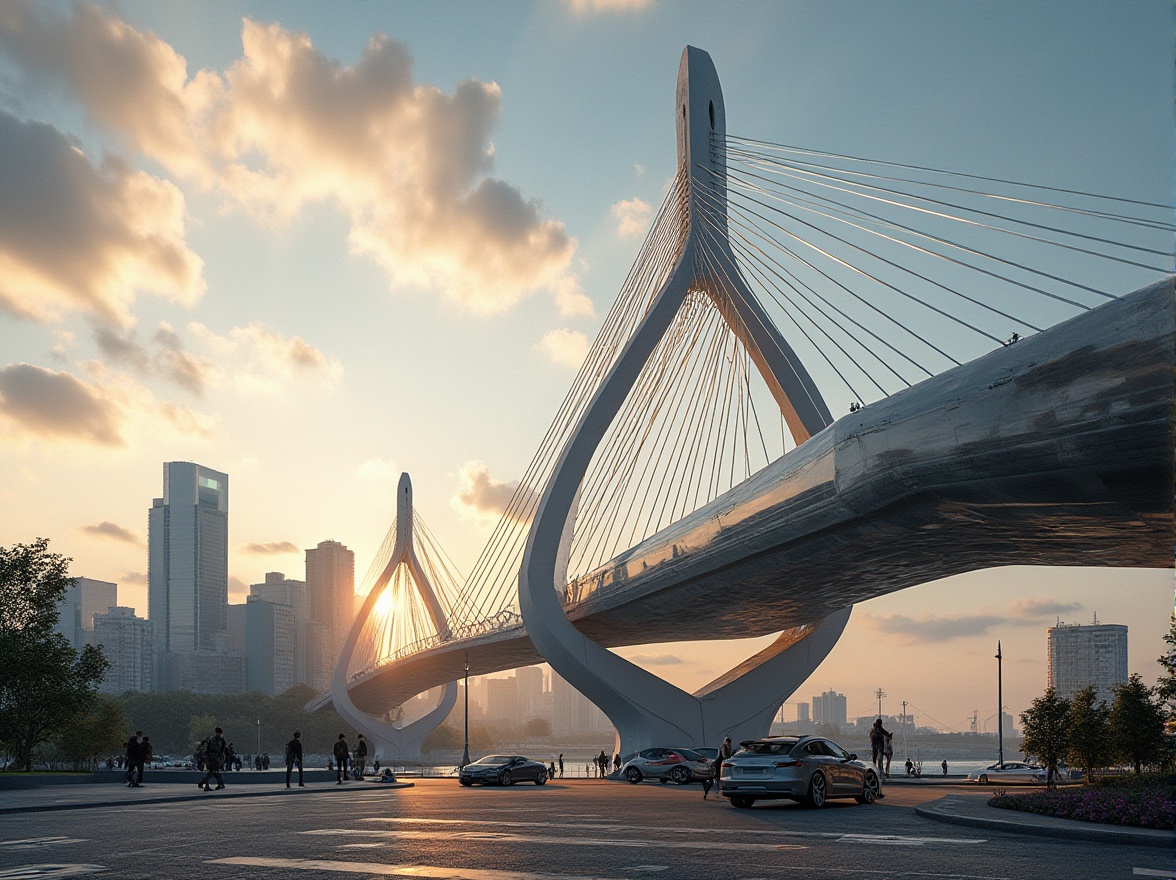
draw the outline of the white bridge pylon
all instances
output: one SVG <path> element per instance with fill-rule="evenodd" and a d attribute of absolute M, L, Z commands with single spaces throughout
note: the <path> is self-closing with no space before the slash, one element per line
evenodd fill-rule
<path fill-rule="evenodd" d="M 565 446 L 542 495 L 528 538 L 519 577 L 519 602 L 528 635 L 548 663 L 608 715 L 618 733 L 617 750 L 624 755 L 650 746 L 716 746 L 725 734 L 736 740 L 765 735 L 777 710 L 827 656 L 847 624 L 851 607 L 781 633 L 772 645 L 691 695 L 593 642 L 570 623 L 559 599 L 564 590 L 556 575 L 562 567 L 560 548 L 574 527 L 578 491 L 599 445 L 663 336 L 690 293 L 705 292 L 755 364 L 798 446 L 832 423 L 832 417 L 811 377 L 760 306 L 741 274 L 727 238 L 724 103 L 717 73 L 707 52 L 687 46 L 680 61 L 675 109 L 679 174 L 687 183 L 681 203 L 681 241 L 678 259 L 650 303 L 642 321 L 600 385 Z M 709 604 L 686 613 L 705 614 L 717 607 Z"/>
<path fill-rule="evenodd" d="M 423 601 L 428 614 L 441 639 L 449 639 L 450 631 L 445 612 L 417 556 L 413 538 L 413 507 L 411 482 L 408 473 L 402 473 L 397 490 L 396 542 L 386 564 L 371 588 L 347 635 L 333 676 L 330 698 L 341 717 L 373 741 L 370 750 L 385 760 L 416 761 L 421 760 L 421 742 L 442 723 L 456 705 L 458 690 L 456 682 L 451 681 L 444 685 L 440 702 L 424 716 L 400 728 L 375 718 L 355 706 L 348 692 L 348 673 L 360 636 L 399 566 L 405 566 Z"/>

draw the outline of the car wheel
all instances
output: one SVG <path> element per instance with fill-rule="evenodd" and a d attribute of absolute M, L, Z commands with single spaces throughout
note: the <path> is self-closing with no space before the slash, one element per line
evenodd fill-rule
<path fill-rule="evenodd" d="M 459 780 L 462 786 L 468 787 L 472 785 L 472 781 L 464 778 Z"/>
<path fill-rule="evenodd" d="M 537 786 L 541 786 L 545 784 L 548 780 L 548 776 L 546 770 L 540 770 L 537 774 L 534 781 Z"/>
<path fill-rule="evenodd" d="M 865 777 L 862 794 L 855 799 L 862 804 L 871 804 L 875 802 L 880 792 L 880 782 L 876 774 L 868 772 Z"/>
<path fill-rule="evenodd" d="M 982 774 L 979 778 L 978 782 L 982 785 L 987 785 L 989 781 L 987 774 Z"/>
<path fill-rule="evenodd" d="M 504 770 L 500 775 L 499 780 L 502 786 L 511 786 L 513 783 L 512 773 L 508 770 Z"/>
<path fill-rule="evenodd" d="M 815 808 L 820 808 L 824 806 L 827 796 L 827 781 L 821 772 L 815 772 L 810 781 L 807 797 L 807 802 L 810 807 Z"/>
<path fill-rule="evenodd" d="M 626 771 L 625 776 L 628 782 L 632 784 L 636 784 L 641 782 L 643 777 L 641 771 L 636 767 L 629 767 Z"/>
<path fill-rule="evenodd" d="M 679 785 L 689 784 L 691 780 L 691 775 L 690 771 L 687 767 L 679 766 L 672 769 L 669 777 L 672 782 Z"/>
<path fill-rule="evenodd" d="M 754 799 L 743 795 L 734 795 L 730 797 L 730 801 L 733 807 L 738 808 L 749 808 L 754 804 Z"/>

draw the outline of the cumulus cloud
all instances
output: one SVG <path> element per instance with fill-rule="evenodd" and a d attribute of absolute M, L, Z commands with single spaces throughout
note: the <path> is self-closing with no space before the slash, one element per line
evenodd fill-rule
<path fill-rule="evenodd" d="M 148 585 L 148 577 L 145 573 L 132 571 L 124 573 L 119 582 L 138 585 Z"/>
<path fill-rule="evenodd" d="M 1075 603 L 1065 603 L 1046 598 L 1028 598 L 1013 601 L 1004 612 L 981 612 L 969 614 L 943 615 L 924 614 L 914 618 L 902 614 L 864 615 L 868 624 L 881 634 L 895 636 L 905 644 L 940 643 L 962 638 L 991 634 L 995 629 L 1016 626 L 1040 626 L 1056 615 L 1079 610 L 1081 606 Z"/>
<path fill-rule="evenodd" d="M 497 521 L 506 511 L 508 505 L 518 489 L 519 485 L 518 481 L 506 482 L 491 477 L 487 464 L 479 460 L 471 460 L 464 463 L 458 474 L 458 490 L 451 500 L 451 504 L 464 515 L 483 523 Z M 523 490 L 530 496 L 530 489 Z"/>
<path fill-rule="evenodd" d="M 78 99 L 95 120 L 121 135 L 127 144 L 176 173 L 216 191 L 261 219 L 285 220 L 310 203 L 328 202 L 349 216 L 351 251 L 369 256 L 381 266 L 393 287 L 427 286 L 476 311 L 503 311 L 537 289 L 555 290 L 566 275 L 576 245 L 560 222 L 545 217 L 539 204 L 510 183 L 492 176 L 494 153 L 490 135 L 499 118 L 502 98 L 498 85 L 467 79 L 449 93 L 413 80 L 413 61 L 406 46 L 377 33 L 354 65 L 342 65 L 319 52 L 306 34 L 245 19 L 242 26 L 243 56 L 223 71 L 202 70 L 189 77 L 186 61 L 156 35 L 139 32 L 95 5 L 77 5 L 69 18 L 24 0 L 0 8 L 0 46 L 18 61 L 26 79 L 35 85 L 63 87 Z"/>
<path fill-rule="evenodd" d="M 297 553 L 301 552 L 299 547 L 288 541 L 279 541 L 277 542 L 258 543 L 254 542 L 243 545 L 242 552 L 259 555 L 283 555 Z"/>
<path fill-rule="evenodd" d="M 86 525 L 81 527 L 81 531 L 87 534 L 110 539 L 142 547 L 145 543 L 139 534 L 109 521 L 104 521 L 94 525 Z"/>
<path fill-rule="evenodd" d="M 584 333 L 563 329 L 556 329 L 545 334 L 538 346 L 555 364 L 575 370 L 580 367 L 589 351 L 589 341 Z"/>
<path fill-rule="evenodd" d="M 338 381 L 344 371 L 338 359 L 329 357 L 299 337 L 288 337 L 269 329 L 263 324 L 256 322 L 244 327 L 234 327 L 223 337 L 198 322 L 189 325 L 189 331 L 198 342 L 208 348 L 220 368 L 214 380 L 218 382 L 231 381 L 239 390 L 273 392 L 303 377 L 316 379 L 328 385 Z"/>
<path fill-rule="evenodd" d="M 86 311 L 104 323 L 129 324 L 129 309 L 138 291 L 158 294 L 188 306 L 203 293 L 202 262 L 184 242 L 184 198 L 176 186 L 129 167 L 124 161 L 109 157 L 97 167 L 52 126 L 22 121 L 0 111 L 0 310 L 36 320 L 52 320 L 71 310 Z"/>
<path fill-rule="evenodd" d="M 653 666 L 678 665 L 684 662 L 680 657 L 670 654 L 658 654 L 654 655 L 638 654 L 629 658 L 633 662 L 645 666 Z"/>
<path fill-rule="evenodd" d="M 643 236 L 648 230 L 654 210 L 650 204 L 636 197 L 632 199 L 619 201 L 611 206 L 610 213 L 617 221 L 617 235 L 621 237 L 634 237 Z"/>
<path fill-rule="evenodd" d="M 216 370 L 211 362 L 187 352 L 181 339 L 168 324 L 162 323 L 150 340 L 157 346 L 154 353 L 137 341 L 135 330 L 122 332 L 102 326 L 95 329 L 95 340 L 108 362 L 128 366 L 141 376 L 160 376 L 197 396 L 202 396 L 211 376 Z"/>
<path fill-rule="evenodd" d="M 567 0 L 567 4 L 576 15 L 591 15 L 603 13 L 620 13 L 641 11 L 653 5 L 653 0 Z"/>
<path fill-rule="evenodd" d="M 44 438 L 81 440 L 107 446 L 120 446 L 124 443 L 120 433 L 121 409 L 102 388 L 88 383 L 67 372 L 57 372 L 25 363 L 0 368 L 0 414 L 10 420 L 21 432 Z"/>
<path fill-rule="evenodd" d="M 595 317 L 595 307 L 592 301 L 583 291 L 577 279 L 568 275 L 555 286 L 555 301 L 561 315 L 565 317 Z"/>

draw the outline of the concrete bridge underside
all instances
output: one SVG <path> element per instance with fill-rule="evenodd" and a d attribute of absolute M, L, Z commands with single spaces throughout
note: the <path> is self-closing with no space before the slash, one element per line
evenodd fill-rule
<path fill-rule="evenodd" d="M 1176 294 L 1171 277 L 843 417 L 739 486 L 577 582 L 605 585 L 568 609 L 574 627 L 604 647 L 764 635 L 817 621 L 849 605 L 954 574 L 1006 565 L 1171 567 L 1173 562 L 1173 368 L 1176 363 Z M 399 660 L 349 683 L 350 698 L 363 710 L 378 713 L 424 690 L 460 678 L 468 654 L 471 673 L 482 674 L 543 662 L 521 628 L 449 644 Z M 711 600 L 718 590 L 726 599 L 721 609 Z"/>

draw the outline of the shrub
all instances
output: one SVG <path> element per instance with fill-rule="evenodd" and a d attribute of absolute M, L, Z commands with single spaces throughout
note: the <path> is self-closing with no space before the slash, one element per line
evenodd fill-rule
<path fill-rule="evenodd" d="M 1176 791 L 1165 777 L 1152 776 L 1138 778 L 1125 785 L 1121 779 L 1105 779 L 1099 784 L 1078 790 L 1048 791 L 999 795 L 989 800 L 989 805 L 994 807 L 1089 822 L 1150 828 L 1169 829 L 1176 827 Z"/>

